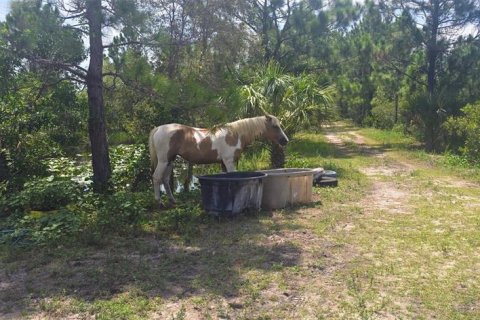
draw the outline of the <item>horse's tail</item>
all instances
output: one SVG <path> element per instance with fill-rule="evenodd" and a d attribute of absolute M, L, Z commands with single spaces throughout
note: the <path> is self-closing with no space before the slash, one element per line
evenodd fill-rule
<path fill-rule="evenodd" d="M 149 135 L 149 149 L 151 165 L 153 170 L 155 170 L 156 165 L 158 161 L 157 156 L 156 150 L 155 149 L 153 137 L 158 128 L 157 126 L 156 128 L 152 129 Z"/>

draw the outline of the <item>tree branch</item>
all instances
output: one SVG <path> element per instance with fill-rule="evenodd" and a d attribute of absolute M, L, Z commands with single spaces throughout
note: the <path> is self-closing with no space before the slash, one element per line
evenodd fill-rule
<path fill-rule="evenodd" d="M 63 16 L 59 18 L 63 20 L 76 19 L 82 17 L 84 17 L 84 13 L 83 12 L 69 16 Z"/>
<path fill-rule="evenodd" d="M 128 42 L 117 43 L 113 43 L 106 45 L 103 46 L 104 49 L 109 48 L 119 47 L 123 46 L 132 45 L 141 45 L 151 47 L 160 47 L 160 44 L 158 43 L 149 42 L 135 41 L 126 41 Z"/>
<path fill-rule="evenodd" d="M 141 93 L 145 94 L 150 97 L 153 97 L 159 99 L 163 99 L 164 97 L 160 95 L 155 91 L 150 88 L 145 87 L 138 83 L 134 81 L 130 80 L 126 78 L 121 74 L 114 72 L 107 72 L 102 74 L 104 77 L 109 76 L 113 77 L 115 82 L 116 78 L 120 79 L 124 84 L 128 86 Z"/>
<path fill-rule="evenodd" d="M 392 63 L 388 61 L 387 60 L 388 65 L 387 63 L 386 67 L 392 69 L 405 76 L 417 83 L 423 86 L 428 87 L 427 83 L 424 82 L 419 80 L 416 78 L 411 76 L 407 73 L 400 69 Z"/>
<path fill-rule="evenodd" d="M 59 68 L 69 72 L 84 80 L 86 79 L 88 71 L 85 69 L 79 66 L 61 62 L 54 61 L 46 59 L 38 58 L 32 58 L 32 61 L 36 62 L 43 65 L 51 66 Z"/>

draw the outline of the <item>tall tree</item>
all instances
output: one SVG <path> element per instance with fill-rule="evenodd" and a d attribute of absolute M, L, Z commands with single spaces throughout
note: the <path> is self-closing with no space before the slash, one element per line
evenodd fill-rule
<path fill-rule="evenodd" d="M 102 22 L 103 18 L 102 11 L 102 0 L 86 0 L 85 7 L 85 17 L 88 23 L 89 48 L 90 56 L 89 66 L 85 78 L 87 86 L 87 90 L 89 110 L 89 133 L 92 155 L 92 166 L 94 174 L 94 187 L 96 191 L 102 192 L 108 189 L 108 185 L 111 175 L 111 171 L 106 129 L 103 95 L 103 61 Z"/>
<path fill-rule="evenodd" d="M 86 85 L 87 89 L 89 110 L 89 135 L 91 144 L 94 190 L 102 193 L 108 189 L 111 171 L 106 130 L 103 94 L 103 55 L 104 49 L 112 45 L 103 45 L 104 28 L 116 25 L 122 25 L 135 14 L 135 5 L 134 0 L 115 1 L 90 0 L 78 1 L 73 2 L 60 0 L 55 3 L 29 0 L 13 2 L 12 11 L 7 18 L 7 38 L 11 47 L 20 57 L 28 60 L 33 68 L 48 70 L 56 74 L 60 79 L 73 80 Z M 90 64 L 86 70 L 82 65 L 85 56 L 81 40 L 83 35 L 88 36 Z M 129 42 L 113 44 L 119 46 Z M 36 22 L 32 26 L 31 21 Z"/>
<path fill-rule="evenodd" d="M 280 61 L 282 54 L 281 50 L 284 43 L 288 38 L 288 34 L 291 27 L 292 10 L 298 5 L 298 2 L 293 0 L 281 0 L 277 1 L 267 0 L 237 0 L 236 4 L 239 10 L 235 13 L 237 18 L 250 28 L 260 39 L 263 52 L 263 61 L 267 62 L 271 60 Z"/>
<path fill-rule="evenodd" d="M 427 97 L 426 110 L 423 110 L 425 125 L 425 130 L 426 146 L 428 150 L 433 150 L 436 146 L 439 125 L 441 121 L 439 112 L 440 108 L 438 98 L 438 73 L 440 66 L 440 58 L 460 39 L 458 37 L 468 24 L 478 22 L 480 15 L 480 8 L 476 0 L 396 0 L 394 3 L 398 9 L 408 11 L 411 15 L 415 17 L 415 21 L 421 31 L 422 39 L 425 50 L 425 55 L 427 91 Z"/>

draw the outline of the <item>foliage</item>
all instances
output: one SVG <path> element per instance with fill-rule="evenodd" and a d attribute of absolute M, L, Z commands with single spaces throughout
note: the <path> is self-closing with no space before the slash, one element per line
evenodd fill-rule
<path fill-rule="evenodd" d="M 70 28 L 62 26 L 63 20 L 57 8 L 50 3 L 44 3 L 41 1 L 17 1 L 12 3 L 11 11 L 7 17 L 7 32 L 6 37 L 16 50 L 16 54 L 23 58 L 34 56 L 38 58 L 50 59 L 58 61 L 67 61 L 71 63 L 80 63 L 85 57 L 85 51 L 83 50 L 82 33 L 74 28 Z"/>
<path fill-rule="evenodd" d="M 459 149 L 459 150 L 471 163 L 480 164 L 480 101 L 473 104 L 468 104 L 461 109 L 463 115 L 458 117 L 450 117 L 446 122 L 444 126 L 448 132 L 453 135 L 461 138 L 465 141 Z"/>
<path fill-rule="evenodd" d="M 25 183 L 21 191 L 12 195 L 4 192 L 0 197 L 0 212 L 6 215 L 34 210 L 35 211 L 47 211 L 57 209 L 77 200 L 80 195 L 81 189 L 77 183 L 67 179 L 56 179 L 52 176 L 44 178 L 38 178 Z"/>
<path fill-rule="evenodd" d="M 87 126 L 82 118 L 84 114 L 84 104 L 77 94 L 73 85 L 68 83 L 62 83 L 51 89 L 43 90 L 37 76 L 30 74 L 15 77 L 16 83 L 25 88 L 6 92 L 0 99 L 0 116 L 2 120 L 0 124 L 0 152 L 5 156 L 3 167 L 6 172 L 4 176 L 10 177 L 10 188 L 17 189 L 30 177 L 47 175 L 47 168 L 44 161 L 49 158 L 77 151 L 83 144 L 85 134 L 81 129 Z"/>
<path fill-rule="evenodd" d="M 155 219 L 155 227 L 157 231 L 168 233 L 177 233 L 182 234 L 187 238 L 198 231 L 200 224 L 206 216 L 200 204 L 200 193 L 198 189 L 181 196 L 182 203 L 175 207 L 167 210 Z"/>
<path fill-rule="evenodd" d="M 316 77 L 304 74 L 297 76 L 285 73 L 279 64 L 271 61 L 254 76 L 251 83 L 240 88 L 240 94 L 244 100 L 243 115 L 251 115 L 257 113 L 269 113 L 278 117 L 286 134 L 291 136 L 300 130 L 309 128 L 319 126 L 321 122 L 332 119 L 334 114 L 332 103 L 334 88 L 331 86 L 320 86 Z M 285 160 L 284 150 L 272 143 L 271 150 L 271 166 L 274 168 L 279 168 L 284 166 Z"/>
<path fill-rule="evenodd" d="M 133 228 L 138 227 L 139 223 L 149 207 L 151 200 L 151 193 L 135 193 L 124 191 L 120 191 L 108 196 L 104 199 L 99 199 L 99 205 L 95 222 L 93 226 L 101 232 L 109 231 L 120 232 L 131 231 Z"/>
<path fill-rule="evenodd" d="M 246 115 L 262 113 L 271 113 L 279 118 L 286 133 L 292 135 L 300 130 L 312 127 L 317 126 L 322 122 L 332 119 L 334 115 L 333 100 L 334 88 L 331 86 L 322 86 L 316 76 L 304 74 L 296 76 L 284 72 L 283 68 L 277 63 L 270 61 L 264 68 L 260 69 L 252 79 L 250 84 L 240 87 L 240 93 L 244 100 L 244 106 L 242 113 Z"/>
<path fill-rule="evenodd" d="M 33 210 L 46 211 L 56 209 L 64 206 L 74 201 L 79 197 L 81 190 L 78 184 L 69 180 L 55 180 L 53 176 L 50 177 L 38 179 L 25 183 L 24 188 L 19 194 L 25 199 L 25 205 L 28 210 Z"/>
<path fill-rule="evenodd" d="M 148 188 L 150 188 L 150 184 L 151 166 L 148 151 L 145 145 L 141 144 L 134 145 L 119 145 L 111 148 L 111 158 L 113 169 L 112 181 L 115 189 L 120 190 L 138 190 Z"/>
<path fill-rule="evenodd" d="M 78 234 L 81 230 L 81 217 L 66 208 L 62 208 L 61 210 L 49 212 L 32 211 L 13 223 L 12 229 L 4 230 L 3 237 L 0 237 L 0 243 L 5 243 L 17 245 L 45 245 L 58 243 Z"/>

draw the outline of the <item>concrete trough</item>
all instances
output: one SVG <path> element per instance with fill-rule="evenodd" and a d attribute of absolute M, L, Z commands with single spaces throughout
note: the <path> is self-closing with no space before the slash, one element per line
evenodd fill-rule
<path fill-rule="evenodd" d="M 313 177 L 314 171 L 310 169 L 298 168 L 289 168 L 285 169 L 262 170 L 257 172 L 268 174 L 263 181 L 263 193 L 261 205 L 262 209 L 269 210 L 284 208 L 290 206 L 312 202 L 312 195 Z"/>

